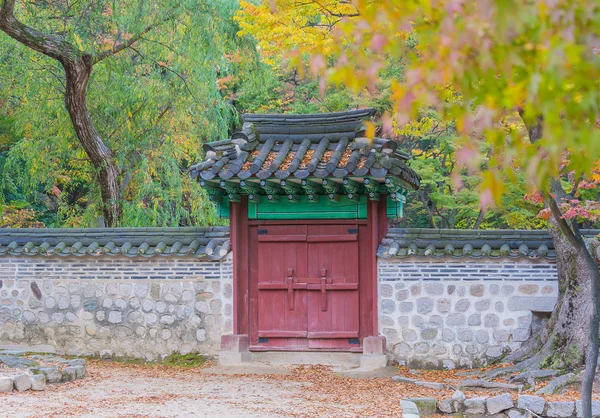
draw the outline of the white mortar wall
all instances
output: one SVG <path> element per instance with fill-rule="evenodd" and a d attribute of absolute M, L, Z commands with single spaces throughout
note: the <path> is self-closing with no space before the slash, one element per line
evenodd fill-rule
<path fill-rule="evenodd" d="M 450 259 L 431 261 L 421 258 L 414 257 L 401 260 L 378 260 L 379 295 L 379 332 L 387 338 L 388 356 L 397 363 L 421 366 L 453 368 L 459 366 L 468 367 L 486 363 L 516 348 L 529 337 L 534 318 L 552 313 L 558 295 L 556 265 L 550 262 L 521 261 L 484 259 L 480 260 L 464 259 L 458 261 Z"/>

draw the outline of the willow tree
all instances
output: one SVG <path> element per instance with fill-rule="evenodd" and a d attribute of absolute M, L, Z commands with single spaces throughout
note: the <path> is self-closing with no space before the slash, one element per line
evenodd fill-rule
<path fill-rule="evenodd" d="M 37 178 L 50 195 L 72 187 L 71 183 L 80 182 L 83 195 L 71 194 L 72 199 L 85 199 L 87 221 L 80 220 L 73 224 L 88 225 L 95 223 L 91 220 L 99 214 L 106 226 L 148 224 L 178 224 L 195 211 L 207 212 L 208 205 L 198 199 L 202 193 L 180 173 L 182 166 L 198 159 L 201 142 L 224 137 L 237 116 L 234 107 L 220 94 L 217 80 L 227 76 L 237 64 L 231 57 L 242 55 L 252 62 L 255 52 L 253 46 L 235 36 L 237 27 L 231 18 L 237 7 L 236 1 L 204 1 L 198 0 L 153 2 L 134 0 L 117 3 L 107 1 L 70 1 L 34 2 L 15 0 L 0 0 L 0 78 L 7 102 L 0 105 L 11 109 L 21 140 L 12 147 L 7 158 L 7 175 L 24 170 L 20 180 Z M 78 203 L 71 200 L 60 207 L 64 212 L 71 211 Z"/>
<path fill-rule="evenodd" d="M 410 122 L 423 107 L 434 107 L 445 121 L 454 121 L 462 143 L 457 155 L 458 162 L 483 178 L 481 200 L 482 207 L 500 203 L 507 179 L 513 180 L 516 165 L 525 172 L 531 187 L 538 190 L 551 215 L 559 268 L 560 299 L 546 329 L 512 357 L 522 361 L 517 367 L 533 368 L 548 365 L 570 368 L 587 364 L 583 380 L 584 417 L 591 417 L 591 390 L 598 357 L 598 331 L 600 300 L 600 274 L 592 250 L 581 235 L 579 224 L 586 219 L 599 219 L 597 162 L 600 158 L 600 44 L 600 4 L 584 0 L 519 2 L 508 0 L 459 1 L 453 0 L 412 0 L 393 2 L 383 0 L 309 1 L 299 5 L 292 0 L 273 0 L 256 5 L 246 3 L 242 19 L 246 22 L 245 30 L 268 38 L 270 27 L 287 16 L 302 14 L 301 6 L 307 14 L 306 25 L 312 28 L 327 27 L 328 35 L 304 41 L 298 38 L 286 41 L 291 50 L 289 56 L 292 63 L 304 69 L 305 64 L 326 83 L 341 83 L 356 89 L 376 89 L 390 55 L 406 61 L 404 76 L 392 86 L 393 111 L 386 128 Z M 485 171 L 481 169 L 480 142 L 492 147 Z M 505 128 L 517 118 L 517 129 Z"/>

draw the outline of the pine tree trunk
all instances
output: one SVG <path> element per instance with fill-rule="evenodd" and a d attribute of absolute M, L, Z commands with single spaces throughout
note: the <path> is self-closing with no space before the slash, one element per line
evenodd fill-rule
<path fill-rule="evenodd" d="M 68 111 L 78 138 L 96 171 L 101 191 L 103 215 L 106 227 L 112 227 L 117 226 L 121 215 L 120 194 L 118 179 L 118 169 L 114 163 L 112 151 L 102 140 L 93 124 L 88 110 L 86 100 L 87 86 L 93 68 L 92 57 L 88 55 L 83 55 L 62 60 L 66 75 L 65 107 Z"/>

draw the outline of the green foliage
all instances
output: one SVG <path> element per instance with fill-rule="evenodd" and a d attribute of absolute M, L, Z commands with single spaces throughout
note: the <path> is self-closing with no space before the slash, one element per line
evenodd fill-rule
<path fill-rule="evenodd" d="M 156 8 L 143 2 L 129 1 L 114 7 L 113 2 L 17 2 L 17 16 L 27 24 L 49 33 L 63 33 L 68 41 L 87 52 L 98 54 L 153 24 L 164 22 L 145 35 L 133 47 L 95 65 L 88 89 L 88 103 L 92 119 L 102 138 L 113 151 L 122 176 L 124 206 L 122 224 L 128 226 L 170 226 L 219 223 L 213 207 L 197 185 L 188 179 L 185 168 L 202 158 L 201 143 L 227 137 L 238 122 L 238 113 L 230 99 L 221 94 L 217 81 L 242 70 L 235 57 L 243 57 L 249 63 L 255 62 L 256 55 L 253 42 L 237 36 L 238 28 L 232 17 L 238 6 L 236 1 L 189 1 L 164 1 Z M 19 44 L 0 32 L 0 98 L 0 116 L 0 162 L 2 199 L 8 202 L 26 201 L 30 208 L 42 206 L 42 217 L 48 226 L 97 226 L 100 213 L 100 193 L 92 166 L 78 142 L 63 103 L 64 75 L 61 68 L 52 60 Z"/>
<path fill-rule="evenodd" d="M 387 54 L 374 89 L 355 90 L 336 83 L 323 87 L 316 77 L 284 67 L 281 55 L 262 61 L 255 44 L 266 41 L 257 33 L 258 40 L 238 35 L 240 27 L 234 17 L 239 7 L 235 0 L 168 2 L 149 13 L 139 13 L 140 2 L 129 1 L 114 9 L 110 1 L 76 3 L 19 1 L 18 17 L 32 26 L 49 31 L 60 31 L 82 50 L 98 53 L 154 22 L 164 19 L 172 12 L 177 16 L 149 32 L 133 47 L 95 65 L 89 85 L 88 106 L 98 131 L 114 152 L 123 176 L 123 226 L 173 226 L 222 224 L 202 188 L 187 176 L 186 167 L 202 159 L 201 144 L 226 137 L 239 127 L 241 113 L 303 113 L 340 111 L 361 107 L 375 107 L 380 115 L 395 109 L 396 80 L 403 80 L 407 59 L 396 54 Z M 63 104 L 63 70 L 49 59 L 26 48 L 0 33 L 0 210 L 3 226 L 98 226 L 100 213 L 100 193 L 91 164 L 78 142 Z M 395 130 L 396 138 L 413 156 L 410 165 L 423 177 L 422 189 L 409 195 L 402 226 L 416 227 L 473 228 L 480 214 L 478 198 L 483 179 L 456 166 L 457 132 L 453 124 L 446 124 L 433 109 L 421 109 L 415 124 Z M 502 206 L 484 213 L 478 228 L 545 228 L 547 223 L 536 216 L 541 206 L 524 198 L 526 187 L 525 174 L 515 170 L 517 180 L 506 185 Z M 294 27 L 295 42 L 306 41 L 305 31 L 322 38 L 323 28 Z M 478 150 L 484 167 L 490 159 L 487 146 Z M 409 36 L 405 43 L 416 45 L 414 37 Z M 458 177 L 463 186 L 454 183 Z"/>
<path fill-rule="evenodd" d="M 198 353 L 194 353 L 182 354 L 177 352 L 171 354 L 164 359 L 163 364 L 170 367 L 181 368 L 185 368 L 198 367 L 206 362 L 206 358 Z"/>

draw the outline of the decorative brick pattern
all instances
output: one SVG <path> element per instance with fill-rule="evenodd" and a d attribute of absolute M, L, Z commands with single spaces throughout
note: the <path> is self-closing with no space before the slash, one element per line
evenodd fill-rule
<path fill-rule="evenodd" d="M 379 284 L 379 333 L 386 336 L 388 355 L 400 364 L 411 364 L 415 366 L 446 367 L 469 366 L 483 364 L 516 348 L 530 336 L 533 312 L 552 312 L 558 294 L 556 266 L 551 261 L 537 262 L 498 260 L 473 261 L 455 261 L 449 260 L 430 262 L 420 259 L 406 260 L 379 260 L 378 266 Z"/>
<path fill-rule="evenodd" d="M 233 299 L 231 256 L 220 262 L 198 261 L 192 258 L 172 258 L 132 259 L 124 257 L 80 258 L 20 258 L 0 258 L 0 340 L 7 343 L 34 345 L 49 344 L 68 354 L 93 354 L 107 356 L 127 356 L 154 359 L 176 351 L 185 352 L 195 351 L 213 355 L 218 351 L 221 334 L 232 332 Z"/>

